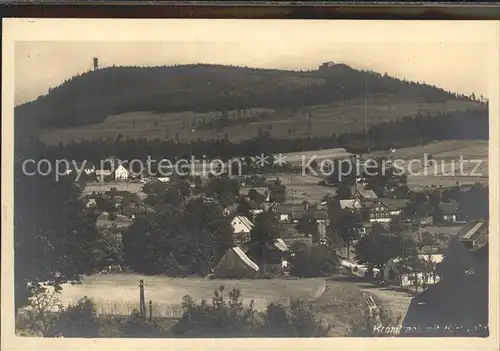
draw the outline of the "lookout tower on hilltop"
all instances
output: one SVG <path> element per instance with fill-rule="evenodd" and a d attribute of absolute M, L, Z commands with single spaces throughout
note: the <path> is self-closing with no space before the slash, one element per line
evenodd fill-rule
<path fill-rule="evenodd" d="M 93 60 L 93 69 L 96 70 L 99 68 L 98 58 L 96 57 L 94 57 Z"/>

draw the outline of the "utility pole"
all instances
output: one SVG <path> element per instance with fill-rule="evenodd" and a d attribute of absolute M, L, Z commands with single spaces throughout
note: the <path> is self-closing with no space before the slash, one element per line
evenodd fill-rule
<path fill-rule="evenodd" d="M 146 317 L 146 310 L 144 294 L 144 281 L 142 280 L 141 279 L 139 284 L 140 294 L 140 314 L 141 318 L 145 319 Z"/>

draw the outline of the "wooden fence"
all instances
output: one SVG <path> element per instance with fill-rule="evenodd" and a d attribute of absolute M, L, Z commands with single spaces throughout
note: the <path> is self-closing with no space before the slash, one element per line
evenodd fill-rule
<path fill-rule="evenodd" d="M 150 319 L 155 318 L 181 319 L 183 312 L 182 306 L 178 304 L 174 304 L 156 303 L 151 300 L 145 302 L 144 281 L 140 280 L 138 287 L 139 287 L 139 299 L 133 303 L 133 301 L 118 303 L 113 301 L 107 302 L 101 302 L 96 305 L 97 315 L 120 315 L 125 316 L 137 312 L 144 318 Z"/>
<path fill-rule="evenodd" d="M 96 308 L 98 316 L 99 315 L 111 316 L 116 315 L 126 316 L 130 315 L 135 311 L 140 312 L 140 303 L 131 301 L 126 303 L 105 302 L 97 303 Z M 183 313 L 181 305 L 172 305 L 152 302 L 150 307 L 149 302 L 146 305 L 146 315 L 149 319 L 152 314 L 152 318 L 157 318 L 180 319 Z"/>

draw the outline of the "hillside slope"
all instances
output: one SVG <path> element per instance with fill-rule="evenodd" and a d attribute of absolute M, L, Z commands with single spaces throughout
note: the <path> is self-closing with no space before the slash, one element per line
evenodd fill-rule
<path fill-rule="evenodd" d="M 471 99 L 425 84 L 404 81 L 374 72 L 356 70 L 348 66 L 339 64 L 329 68 L 306 72 L 275 70 L 201 64 L 165 67 L 111 67 L 88 72 L 74 77 L 58 86 L 50 89 L 48 95 L 40 96 L 37 100 L 15 107 L 16 129 L 26 134 L 46 129 L 55 129 L 103 123 L 107 116 L 142 111 L 149 111 L 168 115 L 188 111 L 199 113 L 216 112 L 223 121 L 229 119 L 228 111 L 232 111 L 239 124 L 243 118 L 257 118 L 244 112 L 250 109 L 263 108 L 283 114 L 273 119 L 282 120 L 290 117 L 304 121 L 313 118 L 310 111 L 313 106 L 349 105 L 348 101 L 358 101 L 368 95 L 381 95 L 390 96 L 394 99 L 411 99 L 413 104 L 439 104 L 451 101 L 476 105 Z M 204 129 L 221 129 L 209 121 L 205 121 Z"/>

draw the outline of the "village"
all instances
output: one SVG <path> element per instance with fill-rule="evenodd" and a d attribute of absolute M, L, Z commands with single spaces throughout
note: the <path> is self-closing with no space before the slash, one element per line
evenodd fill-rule
<path fill-rule="evenodd" d="M 487 218 L 470 217 L 464 205 L 460 206 L 460 194 L 468 192 L 458 187 L 434 187 L 427 191 L 411 192 L 406 185 L 405 177 L 388 175 L 370 177 L 365 175 L 349 176 L 331 186 L 316 185 L 325 194 L 321 199 L 293 201 L 293 184 L 283 185 L 279 175 L 285 179 L 297 173 L 292 169 L 262 169 L 254 163 L 251 174 L 230 177 L 227 172 L 217 177 L 212 174 L 199 174 L 184 176 L 154 177 L 136 174 L 119 164 L 117 159 L 110 157 L 118 163 L 108 162 L 111 168 L 102 171 L 90 163 L 74 168 L 85 171 L 79 177 L 84 187 L 83 192 L 88 207 L 99 211 L 98 226 L 113 227 L 120 233 L 130 226 L 137 214 L 155 211 L 147 199 L 149 195 L 175 188 L 182 180 L 189 189 L 185 202 L 197 198 L 220 207 L 222 216 L 230 221 L 233 246 L 209 269 L 212 277 L 237 279 L 270 276 L 276 277 L 289 275 L 293 258 L 297 251 L 315 245 L 321 245 L 334 251 L 344 272 L 359 276 L 371 275 L 372 279 L 388 285 L 411 289 L 424 289 L 440 280 L 436 267 L 443 261 L 443 256 L 453 238 L 457 238 L 472 255 L 488 242 Z M 368 238 L 380 238 L 385 237 L 403 238 L 399 248 L 385 249 L 382 255 L 370 261 L 370 252 L 357 252 L 356 247 Z M 269 216 L 274 219 L 277 226 L 270 240 L 252 242 L 252 231 L 259 216 Z M 209 191 L 210 183 L 225 178 L 233 181 L 238 194 Z M 255 257 L 255 245 L 261 246 L 262 254 Z"/>
<path fill-rule="evenodd" d="M 15 330 L 16 336 L 83 338 L 269 338 L 465 336 L 486 338 L 489 334 L 489 234 L 490 228 L 489 173 L 494 165 L 490 153 L 490 102 L 485 83 L 489 72 L 458 76 L 445 68 L 454 63 L 443 51 L 477 53 L 481 50 L 436 40 L 431 55 L 418 55 L 392 43 L 379 43 L 379 39 L 394 34 L 392 27 L 374 37 L 376 45 L 331 45 L 318 41 L 317 32 L 309 32 L 311 45 L 297 42 L 308 26 L 285 38 L 279 26 L 240 46 L 218 38 L 212 42 L 175 40 L 173 31 L 166 42 L 130 41 L 42 42 L 46 50 L 22 40 L 16 48 L 16 91 L 14 112 L 13 179 L 14 193 L 12 211 L 14 268 L 13 281 Z M 479 70 L 486 66 L 469 56 L 463 62 Z M 277 44 L 262 46 L 272 32 Z M 443 57 L 442 61 L 429 62 L 427 57 Z M 45 68 L 53 73 L 36 78 Z"/>

